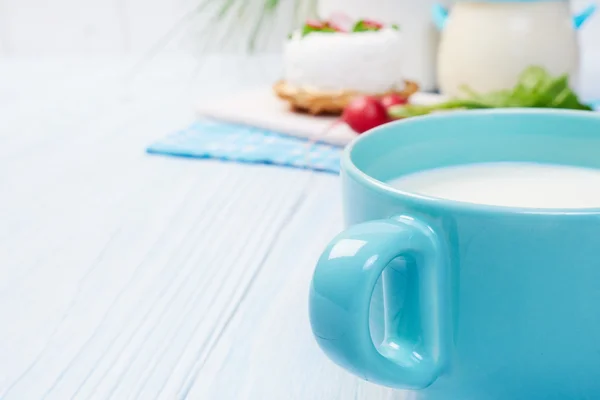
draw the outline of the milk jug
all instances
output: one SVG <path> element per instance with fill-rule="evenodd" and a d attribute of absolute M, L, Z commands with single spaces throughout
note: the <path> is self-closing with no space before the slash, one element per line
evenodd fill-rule
<path fill-rule="evenodd" d="M 538 65 L 544 67 L 552 75 L 568 74 L 572 84 L 576 85 L 579 62 L 579 47 L 576 32 L 595 11 L 595 6 L 591 5 L 580 14 L 572 18 L 569 2 L 565 0 L 505 0 L 473 1 L 457 0 L 449 13 L 443 6 L 435 5 L 433 9 L 433 17 L 436 24 L 442 32 L 438 53 L 438 63 L 437 74 L 439 86 L 442 93 L 450 96 L 459 96 L 463 93 L 460 88 L 465 85 L 475 91 L 484 93 L 491 91 L 511 88 L 516 84 L 519 74 L 530 65 Z"/>
<path fill-rule="evenodd" d="M 320 18 L 328 18 L 335 14 L 343 14 L 354 20 L 367 18 L 376 20 L 386 24 L 398 24 L 404 37 L 403 48 L 403 62 L 399 67 L 408 79 L 416 81 L 420 86 L 421 90 L 428 91 L 435 89 L 435 62 L 439 39 L 439 34 L 431 19 L 431 9 L 436 2 L 442 5 L 449 4 L 450 0 L 318 0 L 318 13 Z"/>

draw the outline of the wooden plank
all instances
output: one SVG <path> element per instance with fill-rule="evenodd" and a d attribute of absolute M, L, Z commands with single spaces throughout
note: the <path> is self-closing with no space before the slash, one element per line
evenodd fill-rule
<path fill-rule="evenodd" d="M 402 394 L 370 384 L 350 375 L 325 358 L 316 345 L 309 328 L 307 301 L 309 284 L 314 265 L 322 249 L 331 238 L 342 229 L 339 188 L 337 179 L 328 177 L 318 177 L 306 201 L 282 234 L 265 263 L 261 274 L 238 311 L 213 347 L 210 356 L 205 360 L 198 361 L 186 385 L 180 390 L 179 395 L 193 398 L 262 399 L 266 398 L 327 400 L 355 398 L 376 399 L 400 399 Z"/>
<path fill-rule="evenodd" d="M 378 394 L 327 361 L 316 348 L 306 324 L 305 305 L 307 285 L 314 258 L 324 243 L 340 226 L 339 196 L 336 177 L 289 169 L 145 156 L 143 146 L 168 131 L 183 126 L 193 115 L 192 101 L 180 91 L 189 77 L 173 69 L 146 71 L 138 83 L 124 91 L 119 82 L 124 65 L 87 70 L 65 68 L 65 76 L 74 72 L 82 78 L 62 78 L 58 67 L 38 66 L 57 76 L 52 85 L 28 84 L 33 66 L 20 65 L 12 70 L 12 84 L 5 93 L 21 88 L 23 100 L 10 102 L 10 114 L 2 117 L 9 129 L 0 132 L 0 215 L 4 223 L 0 229 L 0 318 L 11 323 L 0 332 L 0 397 L 4 399 L 125 398 L 196 398 L 203 394 L 220 398 L 260 398 L 273 382 L 268 371 L 278 371 L 276 391 L 286 398 L 309 395 L 313 389 L 304 383 L 312 381 L 320 393 L 354 393 L 356 388 Z M 327 383 L 310 373 L 297 380 L 301 369 L 314 367 L 339 377 Z M 255 369 L 235 386 L 224 384 L 229 376 L 247 368 Z M 281 348 L 297 342 L 289 356 L 306 355 L 289 364 Z M 61 96 L 49 107 L 45 98 L 61 88 Z M 213 73 L 209 62 L 201 86 L 210 93 L 206 83 Z M 82 89 L 86 74 L 97 83 Z M 247 346 L 233 346 L 242 336 L 248 339 Z M 267 331 L 277 339 L 269 349 Z M 285 309 L 293 310 L 287 320 L 281 317 Z M 249 71 L 242 71 L 240 81 L 252 75 Z M 193 74 L 194 66 L 178 70 Z"/>

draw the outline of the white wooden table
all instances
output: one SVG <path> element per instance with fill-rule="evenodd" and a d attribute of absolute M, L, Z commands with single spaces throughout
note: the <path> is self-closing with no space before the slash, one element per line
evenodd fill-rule
<path fill-rule="evenodd" d="M 308 287 L 314 264 L 325 243 L 342 228 L 338 180 L 335 176 L 281 168 L 148 156 L 143 149 L 152 141 L 193 121 L 193 100 L 249 83 L 268 82 L 277 77 L 277 63 L 271 58 L 246 63 L 232 57 L 202 61 L 163 58 L 155 61 L 128 80 L 129 62 L 109 59 L 1 60 L 0 71 L 0 398 L 9 400 L 48 399 L 163 399 L 274 400 L 399 399 L 404 395 L 356 379 L 328 361 L 312 339 L 307 316 Z"/>

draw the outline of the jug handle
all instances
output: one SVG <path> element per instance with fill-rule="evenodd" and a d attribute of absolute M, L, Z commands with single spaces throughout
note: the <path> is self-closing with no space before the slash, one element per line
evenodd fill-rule
<path fill-rule="evenodd" d="M 573 19 L 573 24 L 575 29 L 580 29 L 583 25 L 588 19 L 590 17 L 594 14 L 597 8 L 596 4 L 591 4 L 585 9 L 580 13 L 576 15 Z"/>
<path fill-rule="evenodd" d="M 445 27 L 448 16 L 448 10 L 443 6 L 437 3 L 435 3 L 432 8 L 431 13 L 432 11 L 432 18 L 434 23 L 438 30 L 442 31 Z"/>

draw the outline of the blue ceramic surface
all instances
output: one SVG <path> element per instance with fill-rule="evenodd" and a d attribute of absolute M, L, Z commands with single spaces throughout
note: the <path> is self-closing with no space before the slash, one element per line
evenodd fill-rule
<path fill-rule="evenodd" d="M 312 281 L 309 306 L 311 327 L 320 347 L 336 363 L 364 379 L 387 386 L 414 390 L 413 398 L 425 400 L 531 400 L 600 399 L 600 209 L 541 210 L 479 205 L 430 198 L 396 190 L 383 183 L 398 176 L 425 169 L 478 162 L 536 162 L 600 168 L 600 114 L 574 111 L 506 109 L 502 110 L 458 112 L 411 119 L 384 126 L 358 138 L 345 152 L 342 162 L 345 219 L 349 228 L 334 239 L 321 256 Z"/>
<path fill-rule="evenodd" d="M 434 4 L 432 11 L 432 18 L 434 23 L 439 30 L 443 30 L 446 24 L 449 14 L 448 9 L 439 4 Z M 573 17 L 573 27 L 576 29 L 580 29 L 583 25 L 596 11 L 597 7 L 595 4 L 591 4 L 582 11 Z M 528 3 L 544 1 L 564 1 L 562 0 L 487 0 L 485 1 L 472 1 L 475 2 L 481 2 L 510 3 Z"/>

